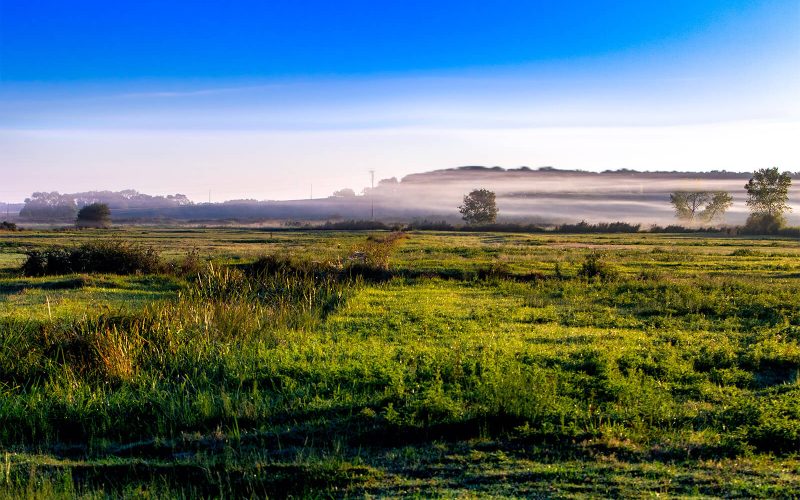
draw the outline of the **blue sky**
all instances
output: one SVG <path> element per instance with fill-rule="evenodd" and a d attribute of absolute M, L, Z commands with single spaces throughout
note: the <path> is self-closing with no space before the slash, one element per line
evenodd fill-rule
<path fill-rule="evenodd" d="M 613 168 L 704 170 L 711 169 L 748 170 L 775 165 L 800 172 L 800 153 L 794 142 L 800 131 L 800 1 L 526 1 L 352 2 L 250 1 L 76 1 L 0 0 L 0 172 L 12 181 L 0 185 L 0 200 L 19 200 L 34 190 L 137 189 L 151 193 L 182 192 L 201 200 L 211 188 L 218 199 L 304 197 L 313 181 L 320 196 L 340 187 L 363 188 L 370 168 L 383 177 L 464 164 L 553 166 L 594 170 Z"/>

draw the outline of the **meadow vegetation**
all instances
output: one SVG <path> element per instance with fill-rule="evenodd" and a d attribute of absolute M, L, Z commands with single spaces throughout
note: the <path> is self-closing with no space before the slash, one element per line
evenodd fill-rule
<path fill-rule="evenodd" d="M 293 231 L 238 229 L 127 229 L 105 231 L 28 231 L 3 234 L 0 251 L 0 497 L 207 496 L 211 497 L 412 495 L 429 496 L 631 496 L 652 495 L 797 496 L 800 492 L 800 241 L 776 237 L 753 239 L 717 234 L 603 234 Z"/>

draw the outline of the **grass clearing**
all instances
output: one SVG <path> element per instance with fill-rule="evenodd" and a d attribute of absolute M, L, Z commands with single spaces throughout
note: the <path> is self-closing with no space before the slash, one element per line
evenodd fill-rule
<path fill-rule="evenodd" d="M 0 441 L 5 463 L 0 489 L 5 496 L 252 496 L 320 495 L 521 496 L 794 496 L 800 493 L 800 308 L 800 244 L 792 239 L 755 240 L 703 235 L 549 235 L 418 233 L 399 239 L 353 232 L 130 228 L 112 231 L 112 236 L 163 249 L 163 256 L 176 259 L 192 247 L 211 265 L 197 276 L 83 274 L 26 278 L 7 265 L 0 276 Z M 101 232 L 17 232 L 0 247 L 0 262 L 19 262 L 20 249 L 76 244 Z M 583 273 L 590 258 L 614 273 Z M 270 254 L 292 258 L 259 261 L 257 257 Z"/>

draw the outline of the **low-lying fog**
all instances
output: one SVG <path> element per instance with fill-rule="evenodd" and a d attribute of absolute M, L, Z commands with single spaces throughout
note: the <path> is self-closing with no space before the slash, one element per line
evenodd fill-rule
<path fill-rule="evenodd" d="M 669 225 L 677 222 L 669 195 L 675 191 L 728 191 L 735 201 L 722 220 L 713 221 L 714 225 L 744 223 L 748 213 L 745 186 L 751 173 L 710 172 L 698 173 L 613 171 L 596 173 L 545 168 L 534 170 L 525 168 L 506 170 L 496 167 L 462 167 L 409 175 L 399 181 L 393 178 L 380 181 L 374 188 L 357 197 L 352 189 L 345 189 L 337 196 L 315 199 L 284 201 L 235 200 L 222 203 L 194 203 L 183 195 L 151 196 L 131 190 L 118 192 L 100 191 L 73 194 L 39 193 L 47 203 L 76 203 L 78 207 L 95 202 L 108 203 L 115 221 L 145 221 L 154 219 L 195 220 L 236 220 L 240 221 L 370 219 L 373 212 L 376 219 L 390 222 L 423 219 L 456 223 L 460 221 L 458 207 L 466 194 L 475 189 L 485 188 L 496 193 L 500 222 L 543 223 L 624 221 L 631 223 Z M 800 184 L 790 189 L 790 204 L 795 208 L 787 217 L 790 224 L 800 226 Z"/>
<path fill-rule="evenodd" d="M 536 170 L 503 170 L 462 168 L 407 176 L 400 183 L 382 182 L 376 190 L 376 201 L 380 200 L 381 209 L 390 212 L 401 207 L 407 207 L 418 213 L 458 215 L 456 211 L 465 194 L 476 188 L 483 188 L 495 191 L 501 219 L 555 222 L 585 220 L 590 222 L 609 221 L 621 221 L 649 224 L 670 224 L 676 222 L 669 195 L 675 191 L 727 191 L 732 195 L 734 202 L 722 222 L 732 224 L 743 223 L 749 211 L 746 205 L 746 192 L 744 187 L 751 174 L 718 172 L 708 173 L 672 173 L 662 172 L 646 173 L 622 171 L 599 173 L 560 171 L 554 169 Z M 790 192 L 790 202 L 796 210 L 788 215 L 790 223 L 800 223 L 800 186 L 795 185 Z"/>

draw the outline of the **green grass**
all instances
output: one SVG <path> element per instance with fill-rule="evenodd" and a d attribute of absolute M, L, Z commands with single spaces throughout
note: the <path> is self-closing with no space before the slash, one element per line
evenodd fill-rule
<path fill-rule="evenodd" d="M 106 275 L 99 276 L 81 275 L 68 275 L 66 276 L 35 278 L 8 278 L 0 279 L 0 317 L 13 317 L 34 320 L 95 316 L 99 314 L 116 314 L 138 310 L 154 302 L 175 297 L 181 285 L 174 278 L 158 276 L 141 276 L 125 277 Z"/>
<path fill-rule="evenodd" d="M 0 276 L 0 496 L 361 496 L 365 495 L 474 496 L 797 496 L 800 492 L 800 309 L 800 245 L 796 240 L 677 235 L 548 235 L 415 233 L 404 239 L 367 238 L 365 233 L 166 229 L 118 229 L 113 235 L 162 248 L 169 260 L 194 247 L 213 264 L 200 277 L 80 275 L 23 278 L 8 264 Z M 15 240 L 0 247 L 0 262 L 18 262 L 20 249 L 76 244 L 101 233 L 41 231 L 15 234 Z M 280 270 L 264 273 L 241 265 L 269 253 L 293 256 Z M 590 279 L 579 275 L 590 254 L 609 272 Z M 365 266 L 350 258 L 365 251 Z"/>

